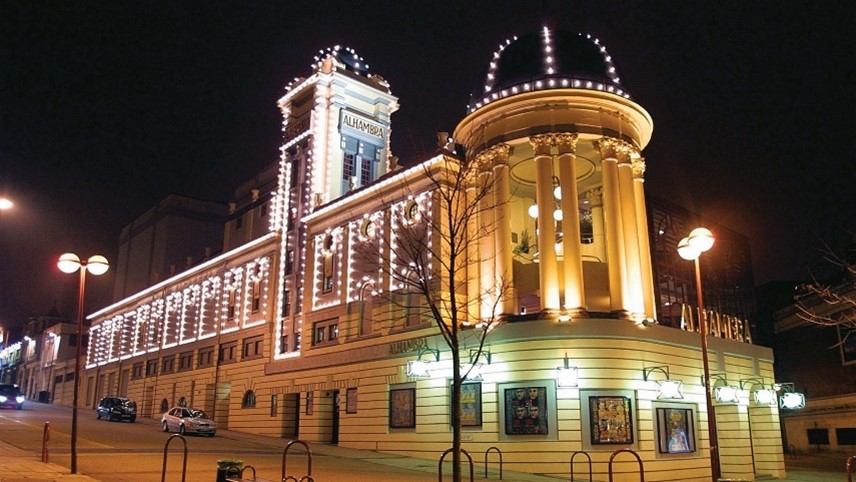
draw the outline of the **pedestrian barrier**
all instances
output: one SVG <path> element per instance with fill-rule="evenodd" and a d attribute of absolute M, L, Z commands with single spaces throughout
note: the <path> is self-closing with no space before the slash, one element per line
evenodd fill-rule
<path fill-rule="evenodd" d="M 301 445 L 305 448 L 307 455 L 307 475 L 297 480 L 297 477 L 289 476 L 296 481 L 294 482 L 299 482 L 303 481 L 308 482 L 314 482 L 311 476 L 312 472 L 312 454 L 309 446 L 307 442 L 300 440 L 291 440 L 286 446 L 283 451 L 282 457 L 281 478 L 283 482 L 287 482 L 286 469 L 287 455 L 292 445 L 297 444 Z"/>
<path fill-rule="evenodd" d="M 488 454 L 493 451 L 497 452 L 499 459 L 499 480 L 503 480 L 503 464 L 502 453 L 498 447 L 492 446 L 485 451 L 484 458 L 485 474 L 485 478 L 488 478 Z"/>
<path fill-rule="evenodd" d="M 282 454 L 281 473 L 280 482 L 316 482 L 312 476 L 312 453 L 308 443 L 301 440 L 291 440 L 284 449 Z M 307 454 L 307 474 L 299 478 L 292 475 L 286 475 L 287 465 L 287 460 L 288 452 L 294 444 L 302 445 L 305 449 Z M 257 478 L 255 469 L 252 466 L 248 465 L 233 476 L 227 477 L 226 482 L 272 482 L 265 479 Z M 252 478 L 244 478 L 244 471 L 249 467 L 252 471 Z"/>
<path fill-rule="evenodd" d="M 453 451 L 453 448 L 449 448 L 441 455 L 438 466 L 438 482 L 443 482 L 443 474 L 442 469 L 444 460 L 447 454 Z M 474 469 L 472 457 L 469 454 L 465 449 L 461 448 L 460 451 L 462 453 L 466 456 L 469 461 L 470 475 L 470 482 L 474 482 Z"/>
<path fill-rule="evenodd" d="M 640 482 L 644 482 L 644 469 L 642 461 L 638 454 L 634 451 L 630 449 L 619 449 L 612 453 L 610 457 L 608 466 L 609 474 L 609 482 L 613 482 L 613 461 L 616 456 L 622 452 L 626 452 L 631 454 L 635 457 L 637 461 L 639 466 Z"/>
<path fill-rule="evenodd" d="M 186 478 L 187 461 L 188 455 L 187 443 L 185 437 L 179 434 L 172 434 L 167 440 L 164 445 L 163 465 L 162 472 L 161 482 L 165 482 L 166 478 L 167 459 L 168 449 L 171 442 L 176 438 L 180 439 L 183 444 L 183 460 L 181 481 L 185 482 Z"/>
<path fill-rule="evenodd" d="M 569 464 L 570 464 L 569 482 L 574 482 L 574 460 L 577 455 L 583 455 L 587 458 L 589 471 L 589 482 L 592 482 L 593 478 L 592 461 L 590 456 L 587 452 L 583 451 L 576 451 L 572 453 Z"/>
<path fill-rule="evenodd" d="M 50 422 L 45 422 L 43 435 L 42 450 L 41 461 L 45 463 L 49 463 L 49 451 L 48 444 L 50 437 Z"/>
<path fill-rule="evenodd" d="M 855 455 L 848 457 L 846 464 L 846 471 L 848 479 L 848 482 L 853 482 L 852 477 L 852 472 L 853 466 L 856 461 L 856 455 Z"/>

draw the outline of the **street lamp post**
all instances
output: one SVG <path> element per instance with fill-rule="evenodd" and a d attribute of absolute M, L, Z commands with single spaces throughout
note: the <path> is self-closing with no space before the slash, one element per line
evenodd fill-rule
<path fill-rule="evenodd" d="M 74 373 L 72 425 L 71 438 L 71 474 L 77 474 L 77 443 L 78 397 L 80 372 L 79 367 L 80 363 L 83 326 L 83 319 L 86 271 L 96 276 L 102 275 L 108 270 L 109 266 L 107 259 L 100 255 L 91 256 L 87 261 L 81 261 L 79 257 L 72 253 L 65 253 L 59 259 L 57 264 L 60 270 L 69 275 L 79 270 L 80 274 L 79 285 L 79 293 L 77 319 L 77 337 Z"/>
<path fill-rule="evenodd" d="M 707 228 L 697 228 L 679 242 L 677 249 L 680 256 L 685 260 L 694 260 L 696 293 L 697 299 L 703 370 L 703 376 L 707 410 L 707 420 L 709 433 L 712 482 L 716 482 L 719 478 L 721 473 L 718 451 L 717 431 L 716 427 L 715 412 L 712 402 L 708 351 L 707 338 L 708 333 L 707 322 L 704 310 L 699 259 L 701 254 L 709 250 L 714 244 L 714 236 Z"/>

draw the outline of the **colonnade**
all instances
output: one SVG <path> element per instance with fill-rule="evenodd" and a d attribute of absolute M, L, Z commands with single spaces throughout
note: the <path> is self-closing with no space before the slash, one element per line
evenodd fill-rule
<path fill-rule="evenodd" d="M 584 196 L 591 202 L 592 226 L 596 242 L 594 247 L 585 249 L 581 243 L 579 194 L 576 167 L 577 145 L 580 139 L 577 133 L 552 133 L 530 136 L 528 140 L 534 153 L 538 259 L 541 310 L 556 313 L 579 314 L 587 310 L 583 257 L 608 262 L 610 311 L 638 321 L 655 318 L 654 288 L 643 183 L 645 164 L 637 149 L 625 141 L 611 137 L 602 137 L 593 141 L 593 146 L 600 155 L 601 185 L 585 192 Z M 469 233 L 480 238 L 468 253 L 468 258 L 480 260 L 469 265 L 478 268 L 478 274 L 468 276 L 468 296 L 471 301 L 493 292 L 502 299 L 497 300 L 498 312 L 506 314 L 519 312 L 512 271 L 510 158 L 513 150 L 509 144 L 497 144 L 483 151 L 475 157 L 480 169 L 476 180 L 480 186 L 490 186 L 490 191 L 479 196 L 480 212 L 476 223 L 469 227 Z M 558 179 L 563 230 L 559 239 L 553 215 L 554 179 Z M 471 308 L 470 316 L 483 318 L 490 315 L 491 306 L 483 301 L 481 309 Z M 492 227 L 493 235 L 484 235 L 485 227 Z"/>

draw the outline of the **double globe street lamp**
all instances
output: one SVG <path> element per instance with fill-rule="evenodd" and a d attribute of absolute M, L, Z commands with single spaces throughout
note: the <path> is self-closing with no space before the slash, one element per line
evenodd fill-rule
<path fill-rule="evenodd" d="M 683 238 L 678 244 L 677 249 L 679 255 L 684 259 L 694 261 L 695 269 L 695 282 L 697 298 L 699 326 L 700 333 L 704 384 L 707 409 L 707 418 L 709 434 L 711 466 L 711 474 L 713 482 L 717 481 L 721 473 L 718 452 L 717 434 L 714 408 L 712 402 L 707 340 L 708 330 L 703 301 L 699 259 L 701 254 L 711 249 L 715 240 L 712 233 L 708 229 L 700 227 L 691 231 L 688 237 Z"/>
<path fill-rule="evenodd" d="M 85 281 L 87 272 L 97 276 L 104 274 L 109 269 L 109 264 L 106 258 L 100 255 L 91 256 L 88 260 L 82 261 L 75 253 L 64 253 L 59 259 L 57 265 L 62 272 L 69 274 L 80 271 L 76 337 L 77 335 L 76 351 L 74 371 L 72 423 L 71 440 L 71 474 L 77 474 L 77 428 L 79 379 L 80 373 L 79 369 L 82 343 L 84 301 L 85 293 Z"/>

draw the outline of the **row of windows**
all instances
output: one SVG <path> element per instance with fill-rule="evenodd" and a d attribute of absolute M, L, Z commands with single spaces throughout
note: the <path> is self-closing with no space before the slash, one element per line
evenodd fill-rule
<path fill-rule="evenodd" d="M 262 203 L 258 208 L 258 217 L 263 218 L 267 215 L 268 211 L 268 207 L 267 203 Z M 240 230 L 243 226 L 243 214 L 235 219 L 235 230 Z"/>
<path fill-rule="evenodd" d="M 159 369 L 161 374 L 168 374 L 192 370 L 194 361 L 196 359 L 196 368 L 203 368 L 213 366 L 214 360 L 214 346 L 209 346 L 193 351 L 180 352 L 177 357 L 178 363 L 176 368 L 176 355 L 168 355 L 158 359 L 153 359 L 142 362 L 134 363 L 132 370 L 132 378 L 137 379 L 145 377 L 157 376 Z M 251 336 L 241 341 L 241 360 L 259 359 L 263 357 L 264 335 Z M 233 363 L 237 361 L 238 340 L 219 344 L 217 360 L 219 364 Z"/>

